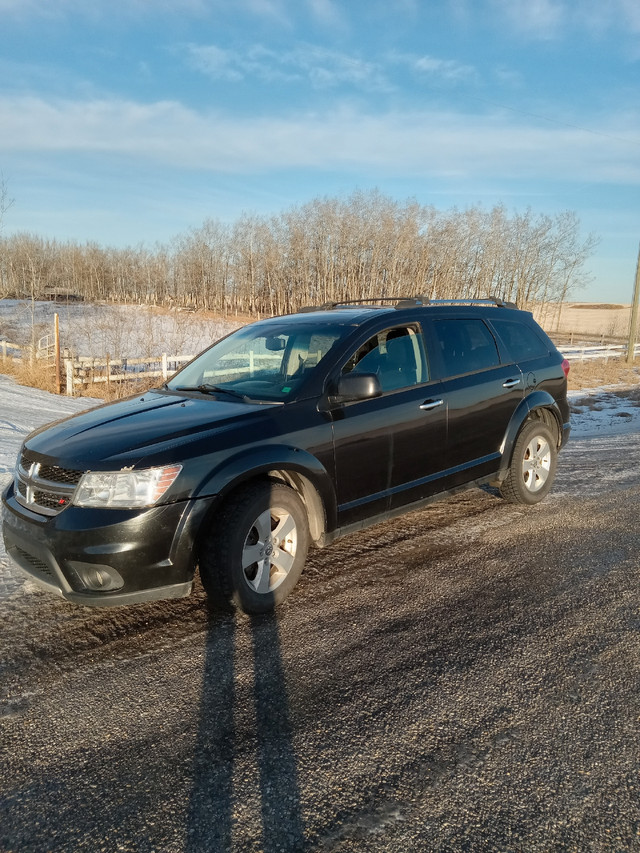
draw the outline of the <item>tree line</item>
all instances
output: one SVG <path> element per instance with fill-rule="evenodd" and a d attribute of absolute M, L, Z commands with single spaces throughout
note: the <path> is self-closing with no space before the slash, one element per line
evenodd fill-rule
<path fill-rule="evenodd" d="M 356 192 L 346 198 L 320 198 L 272 216 L 244 215 L 232 224 L 213 219 L 163 245 L 116 248 L 46 239 L 26 232 L 0 237 L 0 297 L 38 299 L 67 294 L 87 300 L 207 309 L 224 316 L 240 313 L 260 316 L 292 312 L 307 304 L 423 294 L 432 298 L 473 298 L 493 296 L 527 308 L 538 302 L 562 302 L 589 279 L 584 266 L 598 242 L 594 236 L 581 237 L 579 219 L 571 210 L 555 214 L 509 213 L 503 205 L 439 211 L 411 200 L 402 203 L 376 192 Z"/>

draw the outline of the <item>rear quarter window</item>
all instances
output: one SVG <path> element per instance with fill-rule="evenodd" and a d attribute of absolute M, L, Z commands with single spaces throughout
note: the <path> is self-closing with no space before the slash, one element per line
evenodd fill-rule
<path fill-rule="evenodd" d="M 548 343 L 537 333 L 535 329 L 527 324 L 512 320 L 496 319 L 491 322 L 506 345 L 514 361 L 519 362 L 546 356 L 550 352 Z"/>

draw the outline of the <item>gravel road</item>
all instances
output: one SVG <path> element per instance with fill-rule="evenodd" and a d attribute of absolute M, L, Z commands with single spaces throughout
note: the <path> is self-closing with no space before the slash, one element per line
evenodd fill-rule
<path fill-rule="evenodd" d="M 557 487 L 542 505 L 523 511 L 480 489 L 346 539 L 313 554 L 298 589 L 274 617 L 251 618 L 210 613 L 201 589 L 186 600 L 102 611 L 74 607 L 18 580 L 1 601 L 0 674 L 0 849 L 4 851 L 239 851 L 358 851 L 640 851 L 640 561 L 638 557 L 639 434 L 572 441 L 561 456 Z"/>

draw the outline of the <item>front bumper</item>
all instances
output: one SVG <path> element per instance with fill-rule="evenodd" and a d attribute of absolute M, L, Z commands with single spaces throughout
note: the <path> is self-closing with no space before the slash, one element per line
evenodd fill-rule
<path fill-rule="evenodd" d="M 42 586 L 72 602 L 93 606 L 110 606 L 186 596 L 191 590 L 196 563 L 196 540 L 202 521 L 216 499 L 210 497 L 136 510 L 82 508 L 70 506 L 55 516 L 43 516 L 32 512 L 16 502 L 13 483 L 2 494 L 2 528 L 6 552 L 19 567 Z M 117 578 L 113 589 L 96 590 L 87 579 L 97 575 Z"/>

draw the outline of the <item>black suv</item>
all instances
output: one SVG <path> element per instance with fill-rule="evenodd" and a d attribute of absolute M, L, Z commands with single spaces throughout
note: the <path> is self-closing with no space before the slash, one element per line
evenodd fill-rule
<path fill-rule="evenodd" d="M 406 512 L 460 488 L 490 483 L 509 501 L 533 505 L 548 493 L 555 475 L 557 453 L 569 437 L 569 413 L 566 396 L 568 364 L 530 314 L 498 300 L 435 302 L 420 297 L 373 304 L 331 304 L 251 324 L 218 341 L 157 389 L 65 419 L 29 434 L 21 449 L 14 480 L 3 493 L 3 531 L 6 551 L 29 575 L 70 601 L 92 605 L 112 605 L 188 595 L 197 566 L 207 592 L 215 602 L 231 602 L 248 612 L 266 611 L 287 597 L 301 573 L 309 544 L 324 548 L 341 535 Z"/>

